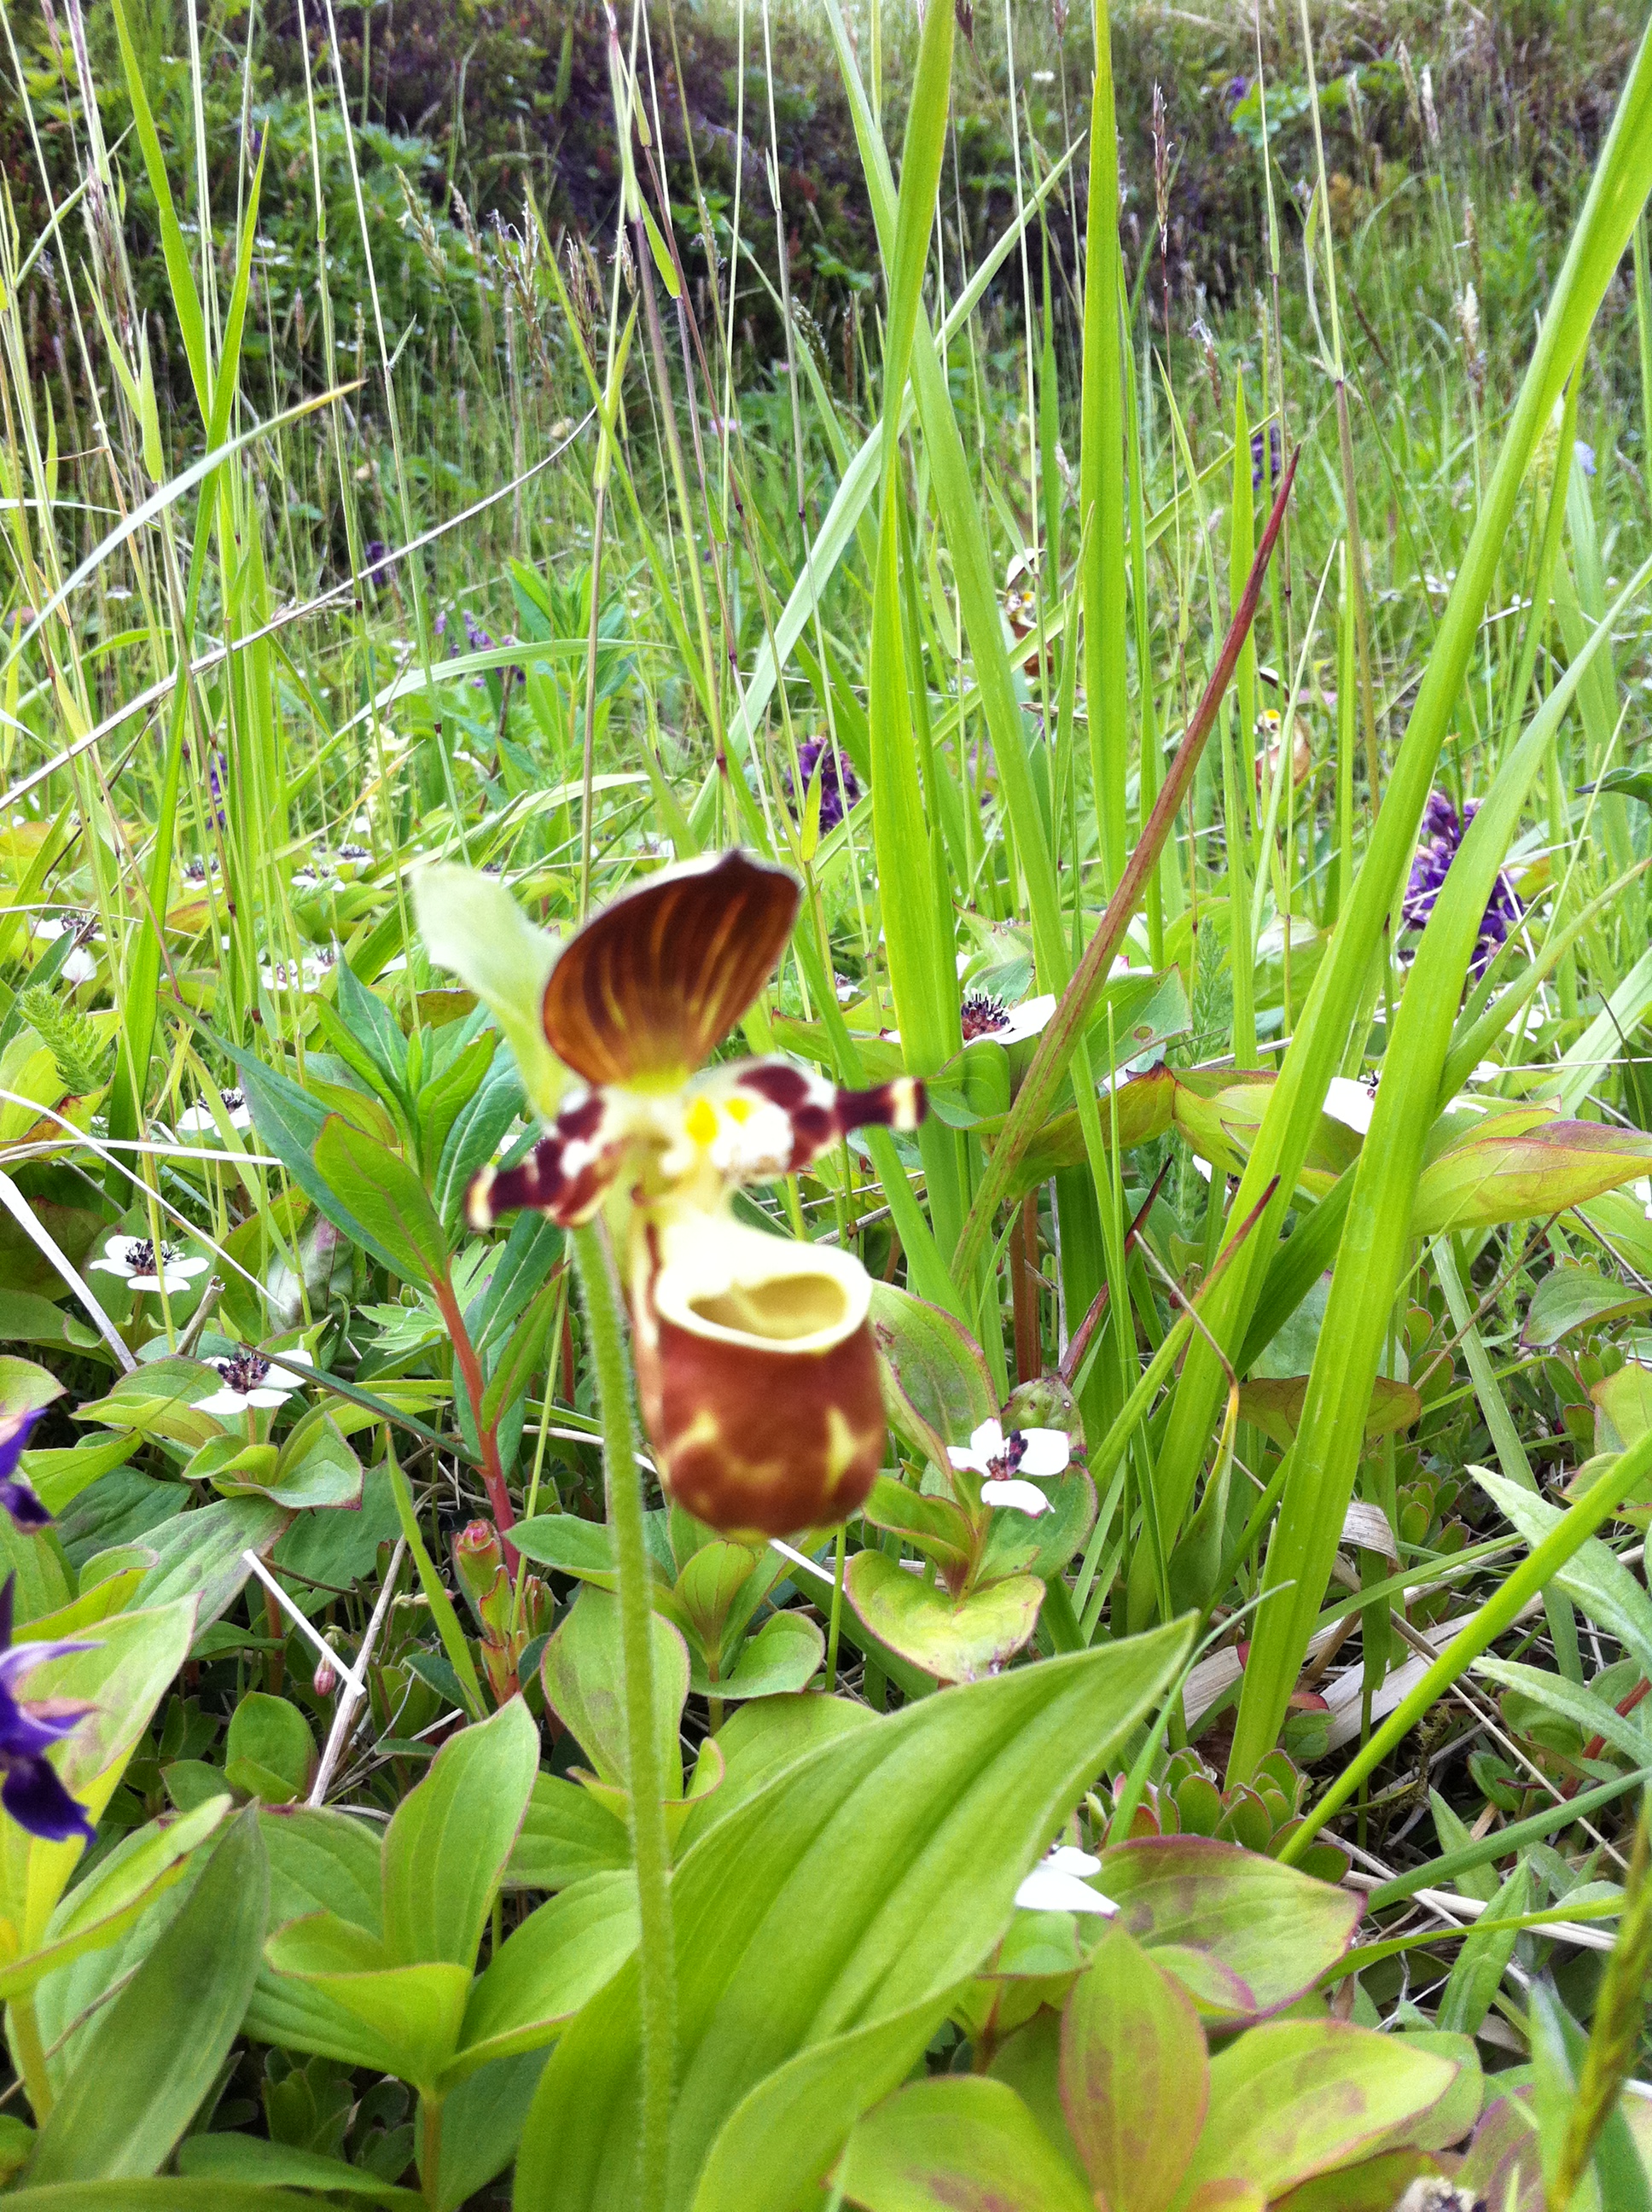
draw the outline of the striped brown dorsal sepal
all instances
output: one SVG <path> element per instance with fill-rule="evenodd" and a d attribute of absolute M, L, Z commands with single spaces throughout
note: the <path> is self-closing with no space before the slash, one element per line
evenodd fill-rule
<path fill-rule="evenodd" d="M 735 849 L 665 869 L 611 902 L 568 942 L 550 975 L 542 1003 L 545 1036 L 556 1055 L 592 1085 L 647 1085 L 687 1079 L 738 1024 L 771 975 L 787 943 L 798 907 L 799 886 L 791 874 Z"/>

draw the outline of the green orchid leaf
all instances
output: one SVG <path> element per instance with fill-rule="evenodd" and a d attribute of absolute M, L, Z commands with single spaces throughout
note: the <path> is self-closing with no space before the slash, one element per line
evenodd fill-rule
<path fill-rule="evenodd" d="M 397 1966 L 440 1960 L 471 1970 L 494 1899 L 524 1819 L 538 1768 L 538 1730 L 520 1697 L 512 1698 L 488 1720 L 461 1730 L 446 1741 L 424 1780 L 403 1800 L 385 1835 L 383 1863 L 383 1936 L 386 1960 Z"/>
<path fill-rule="evenodd" d="M 819 1671 L 824 1655 L 824 1637 L 817 1623 L 799 1611 L 784 1610 L 773 1613 L 755 1635 L 738 1644 L 736 1662 L 732 1670 L 714 1682 L 698 1663 L 692 1671 L 691 1685 L 697 1693 L 729 1700 L 761 1699 L 801 1692 Z"/>
<path fill-rule="evenodd" d="M 258 1968 L 268 1901 L 267 1866 L 256 1816 L 241 1814 L 220 1840 L 186 1899 L 119 1994 L 99 2014 L 39 2134 L 25 2176 L 31 2187 L 83 2179 L 153 2175 L 167 2158 L 215 2081 L 242 2022 Z"/>
<path fill-rule="evenodd" d="M 545 1646 L 541 1669 L 546 1698 L 584 1750 L 601 1781 L 623 1790 L 628 1771 L 618 1601 L 605 1591 L 587 1585 Z M 680 1798 L 683 1789 L 679 1721 L 689 1687 L 690 1670 L 688 1650 L 678 1630 L 656 1614 L 651 1617 L 654 1647 L 654 1721 L 668 1798 Z"/>
<path fill-rule="evenodd" d="M 740 2203 L 742 2212 L 782 2212 L 830 2166 L 858 2112 L 896 2085 L 924 2049 L 957 1984 L 977 1968 L 1011 1918 L 1017 1885 L 1129 1729 L 1166 1690 L 1187 1648 L 1180 1626 L 921 1700 L 892 1717 L 850 1728 L 780 1770 L 684 1853 L 671 1880 L 677 1954 L 677 2095 L 673 2121 L 671 2204 Z M 552 2055 L 525 2130 L 518 2168 L 517 2212 L 631 2212 L 639 2053 L 636 1965 L 630 1961 L 575 2020 Z M 739 1994 L 760 1986 L 759 2007 Z"/>
<path fill-rule="evenodd" d="M 568 1888 L 532 1913 L 510 1936 L 471 1990 L 458 2051 L 446 2079 L 452 2082 L 494 2060 L 544 2046 L 610 1978 L 636 1946 L 638 1929 L 635 1878 L 629 1872 L 601 1874 Z"/>

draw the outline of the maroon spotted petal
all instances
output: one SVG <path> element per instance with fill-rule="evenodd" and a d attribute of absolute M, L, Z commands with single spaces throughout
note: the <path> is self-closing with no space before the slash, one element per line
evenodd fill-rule
<path fill-rule="evenodd" d="M 855 1127 L 872 1126 L 903 1131 L 914 1128 L 923 1117 L 926 1104 L 921 1081 L 908 1076 L 863 1090 L 839 1090 L 822 1078 L 779 1059 L 752 1061 L 741 1067 L 733 1087 L 778 1107 L 790 1118 L 793 1145 L 786 1170 L 795 1173 Z"/>
<path fill-rule="evenodd" d="M 551 1128 L 520 1164 L 507 1169 L 484 1168 L 473 1180 L 466 1195 L 466 1216 L 473 1229 L 488 1229 L 505 1212 L 520 1210 L 541 1211 L 565 1227 L 580 1224 L 594 1215 L 623 1159 L 626 1140 L 624 1118 L 613 1099 L 599 1091 L 582 1092 L 564 1105 Z"/>
<path fill-rule="evenodd" d="M 560 1059 L 593 1085 L 622 1085 L 684 1078 L 702 1064 L 744 1014 L 773 972 L 789 938 L 800 893 L 793 876 L 736 849 L 665 870 L 615 900 L 577 933 L 560 955 L 545 988 L 542 1018 L 549 1043 Z"/>

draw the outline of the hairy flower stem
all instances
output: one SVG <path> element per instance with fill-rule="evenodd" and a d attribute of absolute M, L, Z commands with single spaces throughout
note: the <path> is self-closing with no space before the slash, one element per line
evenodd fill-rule
<path fill-rule="evenodd" d="M 595 1370 L 604 1441 L 608 1509 L 618 1570 L 632 1837 L 639 1895 L 642 2082 L 639 2206 L 653 2212 L 665 2204 L 673 2082 L 675 2030 L 675 1957 L 661 1772 L 653 1720 L 652 1607 L 628 1372 L 615 1280 L 602 1231 L 592 1224 L 571 1233 Z"/>
<path fill-rule="evenodd" d="M 1550 2212 L 1566 2212 L 1584 2176 L 1600 2130 L 1617 2107 L 1624 2082 L 1634 2069 L 1644 2014 L 1646 1985 L 1652 1971 L 1652 1792 L 1644 1793 L 1625 1887 L 1624 1909 L 1617 1940 L 1606 1967 L 1558 2166 L 1547 2199 Z"/>

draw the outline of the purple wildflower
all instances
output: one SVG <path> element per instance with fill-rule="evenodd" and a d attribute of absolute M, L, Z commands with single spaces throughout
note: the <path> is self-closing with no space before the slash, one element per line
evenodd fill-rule
<path fill-rule="evenodd" d="M 1467 829 L 1479 808 L 1470 804 L 1461 818 L 1449 795 L 1437 790 L 1431 793 L 1424 810 L 1419 842 L 1408 881 L 1403 908 L 1403 927 L 1421 930 L 1430 916 Z M 1523 907 L 1503 872 L 1500 871 L 1479 927 L 1470 974 L 1481 976 L 1523 915 Z"/>
<path fill-rule="evenodd" d="M 12 1646 L 14 1574 L 0 1590 L 0 1768 L 5 1773 L 0 1803 L 18 1825 L 41 1838 L 59 1843 L 75 1836 L 90 1841 L 94 1832 L 83 1809 L 71 1796 L 46 1756 L 50 1747 L 64 1738 L 94 1707 L 85 1703 L 56 1698 L 26 1701 L 15 1696 L 14 1680 L 46 1661 L 93 1647 L 82 1641 L 39 1641 Z"/>
<path fill-rule="evenodd" d="M 364 575 L 367 580 L 376 582 L 389 572 L 388 548 L 383 540 L 374 538 L 367 542 L 364 550 L 365 556 Z"/>
<path fill-rule="evenodd" d="M 1266 429 L 1268 465 L 1266 479 L 1277 489 L 1282 476 L 1282 459 L 1278 424 L 1275 422 L 1269 423 Z M 1265 480 L 1263 431 L 1260 428 L 1252 434 L 1250 441 L 1252 465 L 1253 492 L 1261 491 Z"/>
<path fill-rule="evenodd" d="M 1226 112 L 1230 116 L 1247 97 L 1251 88 L 1252 80 L 1245 75 L 1237 75 L 1229 80 L 1223 88 L 1222 97 Z"/>
<path fill-rule="evenodd" d="M 52 1517 L 17 1469 L 30 1433 L 39 1417 L 39 1409 L 0 1414 L 0 1504 L 18 1528 L 38 1528 L 50 1524 Z"/>
<path fill-rule="evenodd" d="M 798 746 L 799 784 L 794 787 L 790 770 L 787 770 L 787 793 L 796 809 L 801 806 L 800 793 L 805 798 L 819 765 L 821 781 L 819 828 L 823 834 L 840 825 L 847 812 L 859 802 L 862 792 L 849 759 L 834 752 L 828 739 L 810 738 Z"/>

